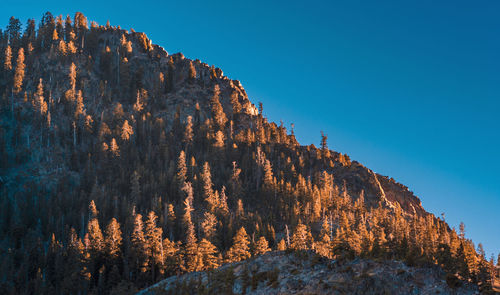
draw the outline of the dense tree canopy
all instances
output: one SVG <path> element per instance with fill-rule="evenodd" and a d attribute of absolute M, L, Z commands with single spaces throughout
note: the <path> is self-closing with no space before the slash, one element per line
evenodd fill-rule
<path fill-rule="evenodd" d="M 149 41 L 145 34 L 89 23 L 82 13 L 66 18 L 45 13 L 37 31 L 31 19 L 23 34 L 19 21 L 12 17 L 6 30 L 0 34 L 0 152 L 0 294 L 101 294 L 131 292 L 171 275 L 215 268 L 226 262 L 235 262 L 276 250 L 313 250 L 320 255 L 337 259 L 357 256 L 401 260 L 413 265 L 438 265 L 457 279 L 481 284 L 484 291 L 489 289 L 492 265 L 466 236 L 463 226 L 458 234 L 443 220 L 425 212 L 407 188 L 328 148 L 326 135 L 321 135 L 321 148 L 300 145 L 284 126 L 269 122 L 248 99 L 239 82 L 223 76 L 221 69 L 185 58 L 181 53 L 171 55 Z"/>

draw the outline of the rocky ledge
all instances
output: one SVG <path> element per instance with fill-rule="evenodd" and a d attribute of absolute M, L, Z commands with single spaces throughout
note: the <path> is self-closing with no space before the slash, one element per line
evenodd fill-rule
<path fill-rule="evenodd" d="M 225 265 L 215 270 L 204 272 L 196 272 L 168 278 L 146 289 L 139 292 L 139 294 L 295 294 L 479 294 L 477 287 L 460 283 L 452 277 L 447 277 L 439 267 L 410 267 L 399 261 L 377 261 L 357 258 L 353 260 L 329 260 L 316 255 L 312 252 L 273 252 L 244 261 Z"/>

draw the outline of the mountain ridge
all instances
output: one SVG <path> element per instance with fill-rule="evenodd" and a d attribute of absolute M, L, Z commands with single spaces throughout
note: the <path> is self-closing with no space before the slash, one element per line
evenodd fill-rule
<path fill-rule="evenodd" d="M 37 31 L 33 20 L 28 22 L 25 32 L 21 34 L 19 21 L 12 17 L 5 33 L 0 32 L 1 72 L 0 144 L 1 164 L 0 232 L 5 237 L 0 244 L 2 263 L 0 289 L 4 293 L 38 292 L 58 294 L 80 292 L 109 293 L 121 287 L 142 288 L 170 275 L 215 268 L 226 262 L 234 262 L 275 249 L 313 250 L 329 259 L 355 256 L 401 260 L 418 265 L 438 265 L 460 280 L 487 285 L 489 264 L 462 230 L 458 234 L 442 220 L 425 211 L 419 199 L 405 186 L 374 172 L 346 155 L 328 149 L 327 135 L 322 135 L 320 147 L 300 145 L 291 131 L 264 118 L 261 105 L 257 108 L 250 100 L 241 83 L 224 76 L 222 70 L 199 61 L 185 58 L 182 53 L 172 54 L 149 40 L 145 34 L 91 23 L 80 13 L 66 20 L 46 13 Z"/>

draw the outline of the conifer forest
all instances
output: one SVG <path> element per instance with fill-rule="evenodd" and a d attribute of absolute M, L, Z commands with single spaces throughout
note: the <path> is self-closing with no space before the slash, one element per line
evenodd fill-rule
<path fill-rule="evenodd" d="M 25 25 L 13 16 L 0 34 L 0 294 L 131 294 L 171 276 L 215 269 L 227 263 L 238 262 L 274 251 L 306 251 L 327 259 L 348 261 L 358 257 L 375 260 L 397 260 L 411 266 L 436 266 L 445 271 L 448 285 L 474 284 L 484 293 L 493 292 L 494 260 L 486 255 L 481 244 L 474 244 L 467 236 L 465 225 L 453 230 L 445 220 L 425 211 L 419 200 L 408 188 L 389 177 L 378 174 L 346 155 L 329 149 L 327 134 L 318 134 L 319 145 L 299 145 L 292 129 L 269 121 L 264 115 L 264 105 L 251 103 L 240 81 L 228 79 L 218 67 L 185 58 L 182 53 L 171 54 L 149 40 L 146 34 L 89 21 L 81 12 L 67 18 L 46 12 L 38 24 L 31 18 Z"/>

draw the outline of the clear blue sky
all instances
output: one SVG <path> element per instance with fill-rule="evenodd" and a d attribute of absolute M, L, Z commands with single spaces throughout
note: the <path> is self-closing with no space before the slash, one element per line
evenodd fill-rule
<path fill-rule="evenodd" d="M 263 102 L 265 115 L 275 122 L 295 123 L 295 132 L 301 144 L 319 144 L 321 129 L 328 135 L 330 148 L 347 154 L 379 173 L 391 176 L 406 185 L 420 197 L 425 208 L 439 216 L 443 211 L 450 226 L 457 227 L 461 220 L 466 224 L 467 234 L 476 244 L 482 242 L 489 255 L 500 251 L 500 115 L 500 1 L 432 1 L 428 0 L 408 1 L 172 1 L 81 1 L 80 5 L 67 1 L 21 1 L 3 0 L 0 15 L 0 26 L 5 27 L 11 14 L 17 16 L 24 23 L 29 16 L 38 22 L 45 11 L 66 15 L 81 11 L 89 18 L 103 25 L 109 19 L 111 24 L 146 32 L 151 39 L 171 53 L 182 52 L 189 58 L 196 58 L 219 67 L 231 78 L 241 80 L 253 103 Z"/>

